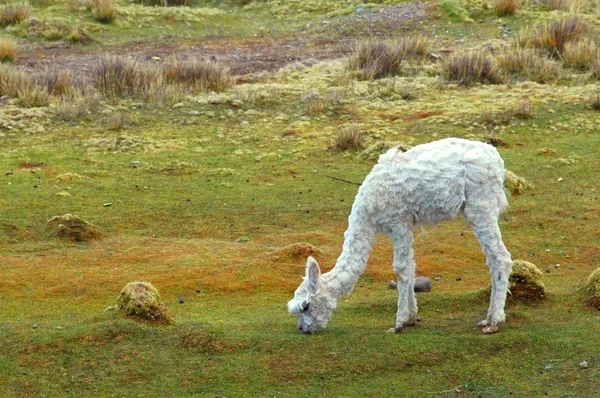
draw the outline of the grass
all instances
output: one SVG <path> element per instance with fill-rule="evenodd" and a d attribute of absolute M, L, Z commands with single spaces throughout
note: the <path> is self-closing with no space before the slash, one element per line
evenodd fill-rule
<path fill-rule="evenodd" d="M 337 151 L 358 150 L 363 149 L 365 144 L 365 139 L 364 134 L 360 131 L 360 127 L 356 124 L 352 124 L 344 127 L 340 131 L 336 137 L 333 146 Z"/>
<path fill-rule="evenodd" d="M 0 63 L 14 62 L 16 58 L 17 51 L 16 44 L 14 40 L 10 38 L 0 37 Z"/>
<path fill-rule="evenodd" d="M 24 2 L 15 2 L 0 6 L 0 27 L 10 25 L 17 24 L 23 21 L 29 17 L 31 9 L 28 3 Z"/>
<path fill-rule="evenodd" d="M 91 5 L 94 19 L 99 22 L 106 24 L 110 24 L 114 22 L 118 15 L 115 5 L 113 0 L 92 0 Z"/>
<path fill-rule="evenodd" d="M 497 56 L 498 65 L 508 74 L 518 78 L 530 80 L 540 84 L 544 84 L 559 80 L 564 74 L 560 64 L 554 60 L 538 54 L 534 51 L 528 49 L 514 48 L 508 48 Z"/>
<path fill-rule="evenodd" d="M 503 82 L 504 78 L 502 70 L 497 67 L 494 60 L 480 53 L 472 52 L 467 53 L 462 53 L 454 54 L 442 61 L 440 68 L 440 73 L 444 80 L 448 82 L 455 82 L 461 85 L 470 86 L 475 83 L 488 84 L 499 84 Z"/>
<path fill-rule="evenodd" d="M 336 35 L 322 21 L 342 22 L 350 32 L 356 20 L 382 16 L 391 10 L 371 3 L 361 16 L 354 3 L 310 0 L 296 4 L 255 2 L 244 8 L 218 7 L 169 8 L 170 15 L 186 15 L 188 25 L 174 20 L 171 30 L 164 29 L 163 8 L 118 3 L 124 9 L 114 24 L 99 24 L 84 7 L 72 15 L 61 2 L 32 3 L 32 16 L 49 24 L 48 14 L 59 14 L 67 25 L 80 24 L 94 40 L 82 45 L 41 43 L 42 37 L 22 35 L 22 25 L 11 26 L 7 34 L 20 40 L 17 64 L 0 64 L 0 273 L 2 300 L 0 311 L 0 395 L 7 398 L 29 396 L 413 396 L 418 397 L 595 396 L 600 375 L 600 350 L 594 338 L 600 331 L 599 312 L 587 306 L 579 291 L 598 265 L 598 202 L 597 174 L 600 119 L 590 100 L 598 88 L 590 70 L 568 69 L 569 79 L 549 79 L 541 85 L 517 72 L 503 84 L 478 84 L 484 76 L 473 66 L 473 85 L 443 84 L 433 61 L 423 61 L 414 73 L 365 81 L 341 59 L 351 49 L 325 40 Z M 339 254 L 357 186 L 328 177 L 361 183 L 380 153 L 393 145 L 407 147 L 449 136 L 496 142 L 507 167 L 536 186 L 510 198 L 510 207 L 499 222 L 505 242 L 514 257 L 535 263 L 543 273 L 548 299 L 534 304 L 508 299 L 506 324 L 494 336 L 483 336 L 475 325 L 486 314 L 489 277 L 480 246 L 462 219 L 414 230 L 417 273 L 434 278 L 432 293 L 418 295 L 421 322 L 401 335 L 386 334 L 396 315 L 396 294 L 386 286 L 393 277 L 391 242 L 379 235 L 365 271 L 351 295 L 342 299 L 327 329 L 309 336 L 300 335 L 285 307 L 304 272 L 305 251 L 289 249 L 312 247 L 325 271 L 330 268 Z M 307 22 L 319 27 L 314 63 L 295 64 L 297 47 L 290 47 L 291 66 L 230 74 L 231 83 L 218 92 L 166 77 L 170 53 L 188 49 L 187 55 L 211 50 L 229 57 L 232 72 L 250 52 L 274 57 L 274 46 L 294 29 L 314 35 Z M 393 20 L 409 33 L 432 37 L 431 53 L 448 58 L 442 48 L 457 49 L 455 32 L 463 33 L 465 47 L 477 49 L 495 42 L 499 23 L 491 10 L 483 10 L 478 24 L 426 13 L 423 24 Z M 110 310 L 124 285 L 139 280 L 155 285 L 174 320 L 170 327 L 137 323 Z M 103 239 L 78 243 L 58 238 L 47 223 L 52 217 L 69 213 L 77 215 L 102 229 Z M 346 125 L 363 135 L 365 150 L 335 151 L 330 148 Z M 33 82 L 48 93 L 48 106 L 24 108 L 16 96 Z M 549 18 L 548 12 L 533 3 L 507 20 L 513 28 Z M 59 60 L 64 67 L 49 70 L 51 85 L 37 77 L 45 73 L 34 51 Z M 123 115 L 120 131 L 108 123 L 113 115 Z M 493 122 L 482 128 L 479 118 L 487 109 Z M 176 102 L 155 100 L 171 89 Z M 59 79 L 58 72 L 72 65 L 82 66 Z M 500 70 L 501 59 L 485 55 Z M 369 159 L 364 152 L 378 147 Z M 247 45 L 254 51 L 238 53 Z"/>
<path fill-rule="evenodd" d="M 503 16 L 514 15 L 518 9 L 520 5 L 520 0 L 494 0 L 493 5 L 494 11 L 497 16 L 501 17 Z"/>

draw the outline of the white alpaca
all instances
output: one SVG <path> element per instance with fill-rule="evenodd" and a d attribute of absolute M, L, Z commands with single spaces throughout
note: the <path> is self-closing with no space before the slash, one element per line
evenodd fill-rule
<path fill-rule="evenodd" d="M 480 142 L 450 138 L 417 146 L 403 153 L 394 148 L 382 155 L 359 189 L 352 208 L 341 254 L 332 270 L 322 275 L 316 261 L 310 256 L 307 261 L 306 276 L 288 304 L 288 310 L 297 317 L 300 332 L 309 333 L 326 326 L 340 298 L 351 292 L 359 277 L 365 270 L 376 232 L 390 234 L 394 245 L 393 269 L 397 277 L 398 303 L 395 327 L 390 332 L 401 332 L 405 326 L 414 325 L 417 317 L 417 305 L 414 290 L 415 263 L 413 257 L 413 225 L 418 224 L 431 224 L 456 217 L 461 210 L 478 239 L 485 254 L 491 275 L 492 290 L 486 319 L 478 323 L 484 333 L 494 333 L 505 319 L 504 307 L 512 264 L 511 256 L 502 241 L 497 219 L 508 204 L 503 184 L 505 176 L 504 162 L 494 147 Z"/>

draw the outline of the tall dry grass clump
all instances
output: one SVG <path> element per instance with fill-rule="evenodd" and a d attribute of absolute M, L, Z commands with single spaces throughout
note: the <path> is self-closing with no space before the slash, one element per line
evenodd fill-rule
<path fill-rule="evenodd" d="M 92 77 L 95 87 L 103 94 L 108 97 L 122 97 L 132 95 L 135 88 L 136 80 L 136 74 L 137 62 L 133 59 L 121 56 L 104 55 L 96 58 L 95 62 L 92 68 Z"/>
<path fill-rule="evenodd" d="M 442 61 L 440 68 L 440 72 L 443 79 L 448 82 L 455 82 L 466 86 L 470 86 L 476 83 L 487 84 L 500 84 L 505 80 L 501 69 L 497 67 L 494 60 L 480 53 L 470 52 L 468 53 L 462 53 L 454 54 Z"/>
<path fill-rule="evenodd" d="M 0 63 L 0 96 L 7 96 L 13 98 L 17 98 L 19 92 L 24 92 L 27 87 L 31 85 L 31 77 L 23 67 L 10 64 L 4 64 Z"/>
<path fill-rule="evenodd" d="M 46 87 L 41 86 L 34 83 L 29 83 L 31 84 L 26 85 L 23 89 L 18 91 L 17 96 L 18 104 L 22 106 L 27 108 L 40 107 L 44 107 L 49 105 L 50 100 L 50 96 Z"/>
<path fill-rule="evenodd" d="M 569 16 L 558 20 L 554 20 L 545 25 L 532 30 L 525 30 L 518 36 L 517 41 L 519 45 L 529 47 L 537 48 L 543 50 L 552 57 L 560 58 L 565 50 L 565 45 L 570 42 L 575 42 L 584 38 L 590 30 L 590 26 L 580 16 Z"/>
<path fill-rule="evenodd" d="M 404 61 L 416 60 L 417 61 L 424 59 L 428 53 L 431 45 L 429 39 L 423 36 L 417 35 L 403 37 L 383 39 L 368 39 L 359 42 L 349 60 L 348 69 L 360 71 L 362 76 L 367 80 L 383 78 L 402 74 Z"/>
<path fill-rule="evenodd" d="M 93 18 L 97 21 L 103 23 L 109 24 L 113 22 L 117 17 L 117 11 L 113 0 L 92 0 L 91 3 Z"/>
<path fill-rule="evenodd" d="M 186 94 L 185 90 L 180 83 L 176 82 L 169 83 L 163 69 L 154 65 L 140 65 L 137 72 L 136 81 L 137 81 L 134 95 L 151 105 L 172 104 L 179 102 Z"/>
<path fill-rule="evenodd" d="M 520 0 L 494 0 L 493 5 L 496 15 L 501 17 L 515 14 L 520 5 Z"/>
<path fill-rule="evenodd" d="M 135 0 L 134 2 L 138 4 L 149 6 L 165 6 L 163 7 L 172 6 L 187 6 L 189 7 L 195 5 L 195 0 Z"/>
<path fill-rule="evenodd" d="M 563 75 L 563 71 L 559 63 L 546 57 L 538 55 L 535 51 L 529 49 L 515 48 L 508 48 L 497 56 L 498 65 L 509 75 L 516 76 L 543 84 L 560 79 Z"/>
<path fill-rule="evenodd" d="M 45 87 L 50 95 L 55 96 L 61 96 L 73 93 L 75 88 L 74 75 L 72 71 L 68 69 L 60 69 L 55 67 L 44 70 L 36 77 L 36 82 L 41 86 Z"/>
<path fill-rule="evenodd" d="M 355 150 L 359 150 L 364 148 L 365 140 L 364 134 L 360 130 L 360 126 L 356 124 L 352 124 L 344 127 L 338 134 L 333 144 L 334 149 L 338 151 Z"/>
<path fill-rule="evenodd" d="M 600 90 L 598 90 L 590 96 L 588 100 L 588 103 L 591 108 L 597 111 L 600 111 Z"/>
<path fill-rule="evenodd" d="M 0 27 L 9 25 L 16 24 L 28 18 L 31 12 L 31 8 L 28 3 L 24 2 L 17 3 L 13 3 L 2 6 L 0 6 Z"/>
<path fill-rule="evenodd" d="M 584 38 L 580 40 L 568 42 L 564 45 L 564 50 L 562 54 L 562 59 L 565 65 L 582 70 L 588 70 L 599 57 L 600 52 L 595 40 L 588 38 Z"/>
<path fill-rule="evenodd" d="M 596 80 L 600 80 L 600 54 L 597 59 L 595 59 L 593 63 L 590 66 L 591 78 Z"/>
<path fill-rule="evenodd" d="M 17 52 L 15 43 L 13 39 L 8 37 L 0 37 L 0 63 L 14 62 L 16 58 L 16 54 Z"/>
<path fill-rule="evenodd" d="M 216 61 L 208 60 L 204 60 L 197 58 L 191 58 L 183 60 L 174 56 L 165 64 L 165 73 L 167 82 L 178 82 L 186 85 L 190 87 L 204 91 L 222 91 L 233 84 L 229 68 L 223 64 Z"/>

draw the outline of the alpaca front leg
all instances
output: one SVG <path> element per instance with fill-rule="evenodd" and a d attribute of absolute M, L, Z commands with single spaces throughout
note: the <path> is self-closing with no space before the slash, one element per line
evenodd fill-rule
<path fill-rule="evenodd" d="M 414 293 L 415 273 L 415 264 L 413 258 L 413 251 L 410 245 L 412 244 L 412 231 L 408 240 L 405 234 L 401 242 L 394 241 L 395 246 L 394 261 L 394 270 L 397 278 L 398 301 L 395 327 L 391 328 L 388 332 L 398 333 L 402 332 L 405 326 L 414 326 L 417 316 L 417 307 L 416 298 Z"/>

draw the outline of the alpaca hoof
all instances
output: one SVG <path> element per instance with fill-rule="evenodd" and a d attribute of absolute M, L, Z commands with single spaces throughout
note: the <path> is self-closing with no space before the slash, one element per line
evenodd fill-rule
<path fill-rule="evenodd" d="M 490 323 L 488 319 L 484 319 L 486 320 L 483 320 L 477 323 L 477 326 L 480 327 L 485 327 L 489 325 Z"/>
<path fill-rule="evenodd" d="M 393 327 L 388 330 L 388 333 L 392 333 L 397 334 L 401 333 L 405 330 L 404 329 L 403 327 Z"/>
<path fill-rule="evenodd" d="M 482 329 L 482 333 L 487 334 L 492 334 L 497 332 L 498 330 L 498 326 L 496 325 L 489 325 Z"/>

